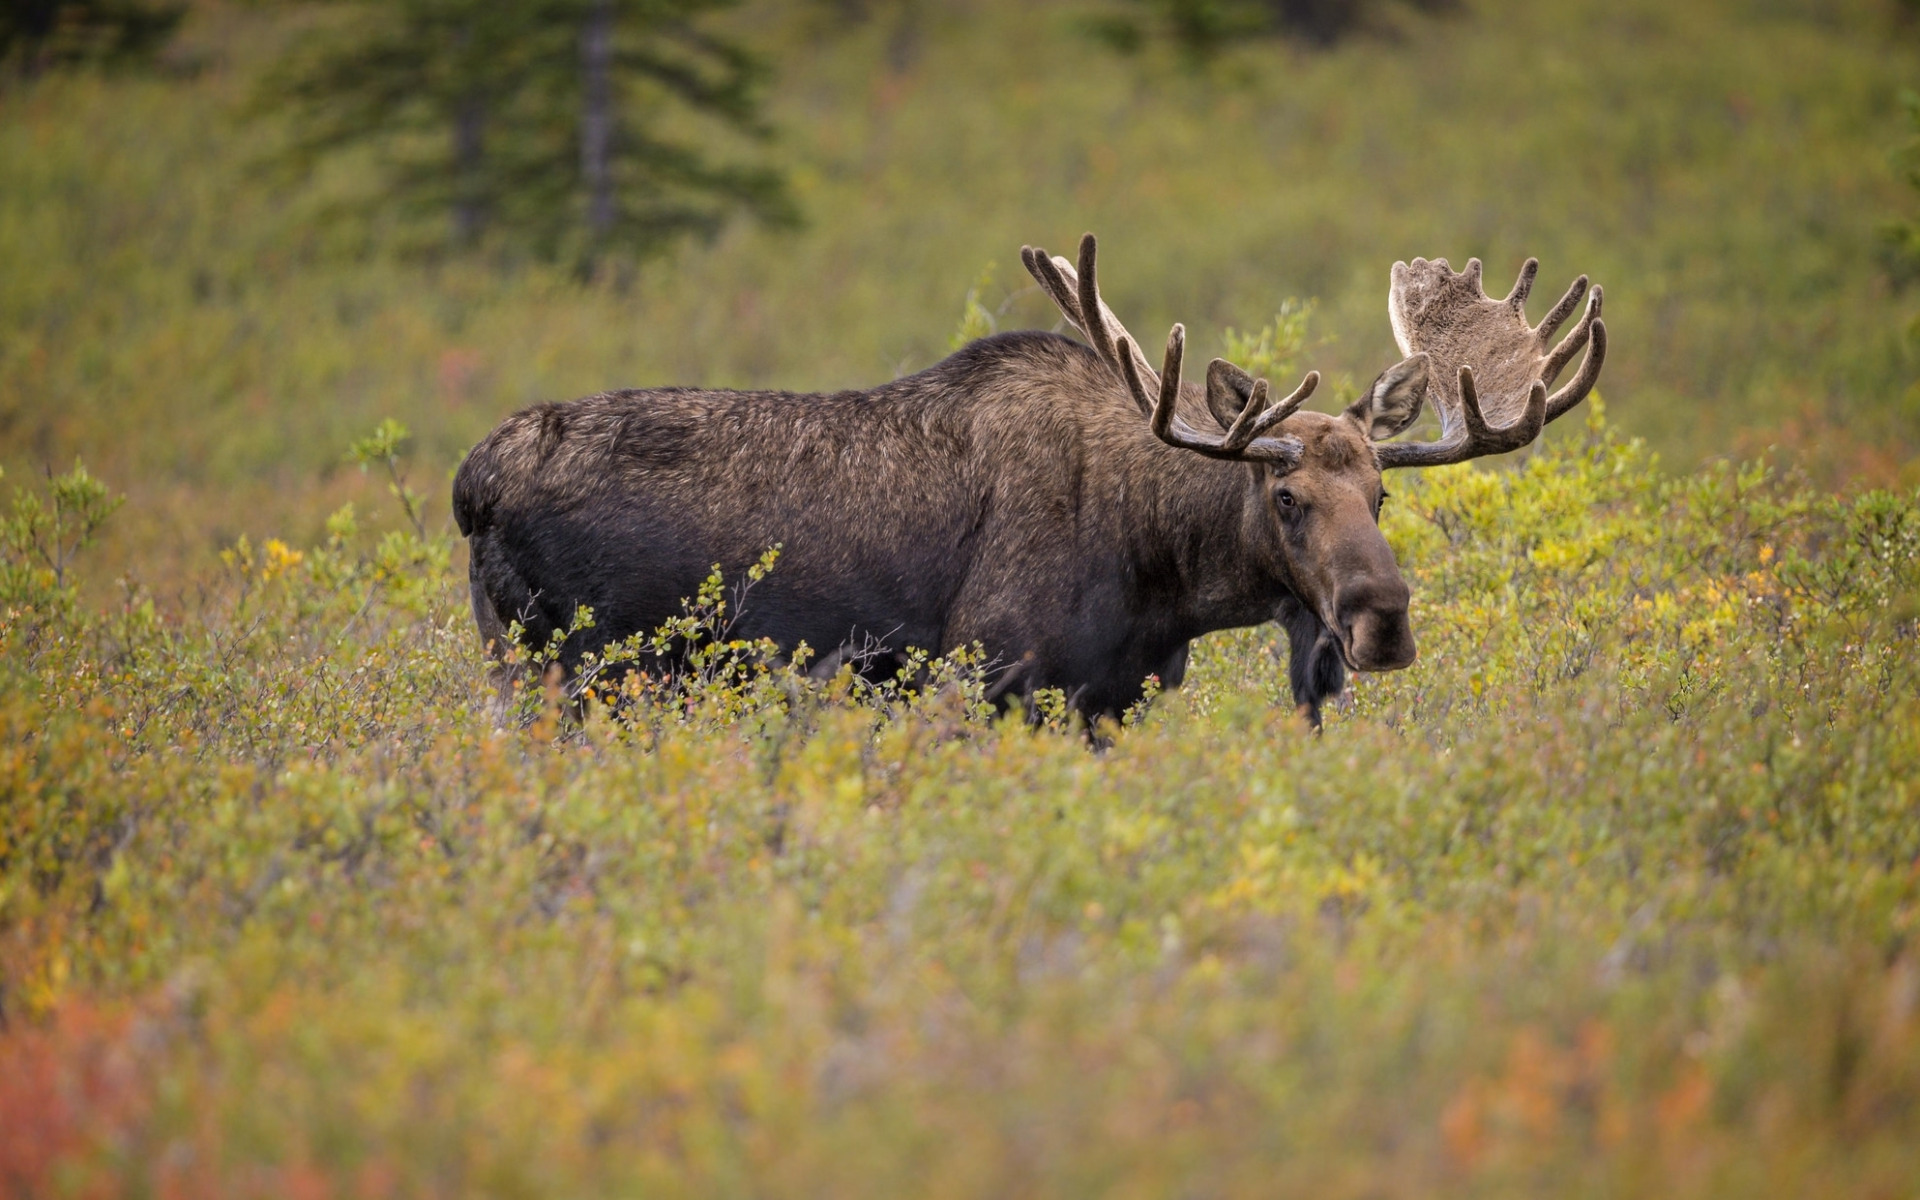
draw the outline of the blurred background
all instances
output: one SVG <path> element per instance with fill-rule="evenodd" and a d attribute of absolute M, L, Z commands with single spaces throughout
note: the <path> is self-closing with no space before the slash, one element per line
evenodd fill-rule
<path fill-rule="evenodd" d="M 607 388 L 675 384 L 815 390 L 871 385 L 931 365 L 965 332 L 1055 324 L 1018 264 L 1023 242 L 1068 253 L 1084 229 L 1103 236 L 1103 289 L 1123 320 L 1151 344 L 1177 319 L 1203 356 L 1308 304 L 1306 365 L 1327 373 L 1326 408 L 1396 358 L 1384 306 L 1390 263 L 1415 256 L 1481 257 L 1497 293 L 1529 254 L 1543 261 L 1535 316 L 1580 272 L 1605 285 L 1613 349 L 1601 387 L 1609 415 L 1678 470 L 1715 456 L 1779 453 L 1834 490 L 1915 481 L 1920 432 L 1920 246 L 1913 86 L 1920 86 L 1920 7 L 1898 0 L 1090 0 L 524 0 L 311 0 L 10 0 L 0 19 L 0 464 L 15 481 L 84 461 L 130 500 L 104 555 L 165 591 L 241 534 L 317 541 L 327 512 L 372 486 L 345 456 L 348 443 L 388 416 L 406 423 L 432 521 L 446 520 L 445 480 L 471 443 L 515 408 Z"/>

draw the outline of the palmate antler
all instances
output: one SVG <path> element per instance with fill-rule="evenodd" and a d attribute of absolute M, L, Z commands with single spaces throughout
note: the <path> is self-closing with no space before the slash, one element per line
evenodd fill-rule
<path fill-rule="evenodd" d="M 1123 381 L 1156 437 L 1171 445 L 1221 459 L 1297 464 L 1303 449 L 1297 439 L 1265 436 L 1300 407 L 1318 385 L 1318 372 L 1309 372 L 1295 391 L 1269 408 L 1270 389 L 1265 379 L 1256 380 L 1244 397 L 1235 386 L 1235 376 L 1246 376 L 1219 358 L 1208 367 L 1206 405 L 1223 432 L 1217 439 L 1196 430 L 1176 414 L 1184 352 L 1184 326 L 1175 323 L 1169 335 L 1162 371 L 1156 375 L 1132 338 L 1098 295 L 1096 271 L 1096 239 L 1088 232 L 1080 243 L 1078 268 L 1035 247 L 1022 247 L 1023 262 L 1069 322 L 1085 335 L 1098 355 Z"/>
<path fill-rule="evenodd" d="M 1577 405 L 1593 388 L 1605 359 L 1607 339 L 1601 316 L 1602 288 L 1594 287 L 1581 320 L 1556 348 L 1551 338 L 1579 304 L 1589 282 L 1582 274 L 1538 326 L 1527 326 L 1524 307 L 1538 270 L 1538 260 L 1528 258 L 1509 296 L 1499 301 L 1484 294 L 1480 260 L 1471 258 L 1463 272 L 1453 272 L 1445 259 L 1412 261 L 1392 267 L 1389 314 L 1402 354 L 1430 356 L 1429 387 L 1442 423 L 1441 437 L 1429 443 L 1376 442 L 1375 449 L 1381 468 L 1438 466 L 1518 449 L 1532 442 L 1546 425 Z M 1591 344 L 1577 377 L 1549 397 L 1547 390 L 1574 355 Z"/>

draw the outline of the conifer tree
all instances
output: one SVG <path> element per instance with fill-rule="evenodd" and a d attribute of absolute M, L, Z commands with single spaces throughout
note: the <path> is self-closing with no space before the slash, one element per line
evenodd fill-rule
<path fill-rule="evenodd" d="M 388 0 L 337 5 L 332 24 L 292 52 L 269 77 L 264 97 L 294 111 L 297 154 L 304 162 L 351 146 L 375 146 L 382 176 L 379 202 L 443 220 L 454 243 L 468 246 L 485 237 L 589 264 L 611 253 L 642 257 L 687 234 L 712 235 L 736 212 L 789 222 L 795 214 L 781 173 L 741 152 L 769 135 L 759 111 L 760 63 L 740 45 L 703 27 L 699 18 L 732 0 Z"/>
<path fill-rule="evenodd" d="M 144 58 L 160 48 L 171 35 L 185 14 L 185 3 L 148 0 L 7 0 L 0 4 L 0 65 L 12 65 L 30 75 L 50 67 L 93 61 L 120 62 Z"/>

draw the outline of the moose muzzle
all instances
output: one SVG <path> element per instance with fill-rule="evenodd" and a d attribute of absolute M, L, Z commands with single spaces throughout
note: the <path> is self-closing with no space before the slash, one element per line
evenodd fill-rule
<path fill-rule="evenodd" d="M 1408 615 L 1410 593 L 1405 583 L 1396 576 L 1358 581 L 1340 591 L 1336 603 L 1336 629 L 1349 667 L 1361 671 L 1385 671 L 1405 668 L 1415 662 L 1416 650 Z"/>

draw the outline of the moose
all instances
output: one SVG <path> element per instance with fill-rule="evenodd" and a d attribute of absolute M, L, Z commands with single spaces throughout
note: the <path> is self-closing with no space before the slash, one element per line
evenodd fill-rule
<path fill-rule="evenodd" d="M 675 618 L 715 564 L 734 578 L 777 543 L 781 557 L 735 617 L 737 635 L 815 651 L 814 671 L 898 672 L 909 647 L 937 653 L 978 643 L 991 666 L 990 698 L 998 702 L 1056 687 L 1087 720 L 1118 714 L 1142 697 L 1149 677 L 1177 688 L 1197 636 L 1277 620 L 1289 637 L 1292 700 L 1317 729 L 1323 703 L 1344 689 L 1347 673 L 1404 669 L 1416 659 L 1407 586 L 1379 526 L 1385 470 L 1451 464 L 1523 448 L 1591 392 L 1607 350 L 1599 286 L 1564 340 L 1552 340 L 1589 290 L 1583 274 L 1535 327 L 1524 310 L 1539 264 L 1530 258 L 1504 300 L 1484 293 L 1478 258 L 1457 273 L 1442 259 L 1394 263 L 1388 305 L 1402 359 L 1337 415 L 1305 409 L 1317 372 L 1276 401 L 1266 381 L 1216 357 L 1200 383 L 1182 382 L 1185 330 L 1174 324 L 1157 373 L 1099 295 L 1094 235 L 1085 235 L 1076 265 L 1026 246 L 1022 261 L 1084 343 L 1051 332 L 1010 332 L 976 340 L 930 368 L 871 389 L 819 394 L 668 387 L 618 391 L 530 408 L 507 418 L 468 454 L 453 481 L 453 515 L 469 543 L 472 605 L 481 636 L 504 665 L 511 656 L 510 625 L 526 645 L 546 645 L 585 604 L 596 620 L 563 641 L 560 666 L 573 671 L 583 655 Z M 1434 441 L 1395 442 L 1431 401 L 1442 429 Z M 1549 396 L 1548 389 L 1583 347 L 1588 352 L 1573 380 Z"/>

